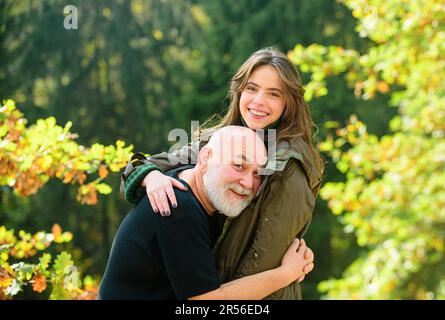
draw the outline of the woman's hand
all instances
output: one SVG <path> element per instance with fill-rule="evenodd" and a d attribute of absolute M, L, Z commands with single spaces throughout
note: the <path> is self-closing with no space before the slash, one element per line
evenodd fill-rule
<path fill-rule="evenodd" d="M 308 247 L 306 247 L 306 250 L 304 254 L 305 259 L 309 260 L 309 264 L 308 262 L 303 269 L 304 274 L 297 279 L 298 284 L 299 283 L 302 282 L 307 274 L 312 271 L 314 267 L 314 262 L 313 264 L 314 258 L 314 254 L 312 250 Z M 305 244 L 305 242 L 302 238 L 301 242 Z"/>
<path fill-rule="evenodd" d="M 153 209 L 156 213 L 159 212 L 162 216 L 166 216 L 170 215 L 170 209 L 169 204 L 167 198 L 169 199 L 173 207 L 176 208 L 177 204 L 176 198 L 173 190 L 173 186 L 185 191 L 187 188 L 182 183 L 177 180 L 173 178 L 163 174 L 157 170 L 153 170 L 145 177 L 141 184 L 145 189 L 151 205 Z"/>
<path fill-rule="evenodd" d="M 306 274 L 305 273 L 304 270 L 306 266 L 311 264 L 312 262 L 310 259 L 310 257 L 306 258 L 306 250 L 307 248 L 304 240 L 300 241 L 297 237 L 292 243 L 284 255 L 281 264 L 281 268 L 285 274 L 290 283 L 297 280 Z"/>

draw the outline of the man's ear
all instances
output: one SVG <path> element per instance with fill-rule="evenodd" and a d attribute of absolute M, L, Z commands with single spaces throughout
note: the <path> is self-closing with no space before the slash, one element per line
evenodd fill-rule
<path fill-rule="evenodd" d="M 198 164 L 197 164 L 203 172 L 206 172 L 208 167 L 208 162 L 209 160 L 212 156 L 212 150 L 210 147 L 206 146 L 204 146 L 200 151 L 198 155 Z"/>

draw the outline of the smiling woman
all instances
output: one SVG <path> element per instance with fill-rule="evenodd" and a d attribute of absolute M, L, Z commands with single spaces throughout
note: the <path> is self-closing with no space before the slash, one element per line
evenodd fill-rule
<path fill-rule="evenodd" d="M 272 66 L 268 65 L 258 67 L 249 78 L 245 89 L 241 92 L 240 103 L 240 111 L 243 118 L 249 128 L 254 129 L 262 129 L 275 122 L 279 119 L 282 114 L 286 104 L 282 82 L 276 69 Z"/>
<path fill-rule="evenodd" d="M 304 100 L 304 91 L 298 71 L 285 54 L 273 48 L 267 48 L 254 52 L 240 67 L 231 80 L 228 95 L 230 102 L 229 111 L 217 125 L 197 131 L 201 149 L 205 148 L 205 144 L 218 129 L 233 125 L 247 127 L 254 130 L 261 129 L 268 133 L 266 141 L 276 138 L 276 152 L 268 150 L 269 157 L 265 168 L 266 176 L 262 176 L 262 181 L 247 181 L 234 170 L 246 170 L 242 167 L 228 166 L 224 173 L 223 178 L 238 176 L 234 183 L 245 187 L 255 183 L 260 185 L 250 204 L 245 207 L 239 216 L 227 218 L 222 232 L 214 249 L 221 280 L 228 281 L 253 275 L 278 265 L 287 246 L 295 236 L 301 238 L 309 226 L 321 181 L 323 162 L 313 143 L 312 129 L 313 125 L 308 106 Z M 196 158 L 196 151 L 193 146 L 186 146 L 175 157 L 179 160 L 173 164 L 168 153 L 158 154 L 138 163 L 145 165 L 135 168 L 131 162 L 123 175 L 125 183 L 125 196 L 128 201 L 136 203 L 146 194 L 154 211 L 164 215 L 170 215 L 170 202 L 174 208 L 182 206 L 176 200 L 173 186 L 183 190 L 184 186 L 160 172 L 176 168 L 181 161 L 189 161 Z M 267 297 L 273 299 L 301 299 L 299 283 L 295 282 Z M 228 194 L 227 198 L 219 197 L 229 204 L 228 198 L 242 200 L 242 195 L 235 189 L 225 190 L 218 180 L 213 182 L 215 194 Z M 269 129 L 276 129 L 276 136 L 269 135 Z"/>

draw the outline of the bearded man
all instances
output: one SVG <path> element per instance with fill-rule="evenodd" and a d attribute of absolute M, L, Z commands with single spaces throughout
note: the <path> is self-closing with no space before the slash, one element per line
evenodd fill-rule
<path fill-rule="evenodd" d="M 252 201 L 261 183 L 261 177 L 258 172 L 267 162 L 267 153 L 263 141 L 253 130 L 243 127 L 229 126 L 220 129 L 214 133 L 206 146 L 201 149 L 198 156 L 198 162 L 195 167 L 185 166 L 167 173 L 172 177 L 180 181 L 188 187 L 186 191 L 178 189 L 173 190 L 180 206 L 173 208 L 170 216 L 164 217 L 154 212 L 146 196 L 138 204 L 123 220 L 115 237 L 107 266 L 100 288 L 100 299 L 240 299 L 261 299 L 295 281 L 313 268 L 312 259 L 304 242 L 293 241 L 283 258 L 281 266 L 273 269 L 221 284 L 212 250 L 221 232 L 222 222 L 221 217 L 227 216 L 236 217 Z"/>

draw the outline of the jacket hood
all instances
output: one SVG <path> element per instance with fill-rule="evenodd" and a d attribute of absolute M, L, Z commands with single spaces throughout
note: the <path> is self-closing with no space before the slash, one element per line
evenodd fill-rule
<path fill-rule="evenodd" d="M 282 141 L 277 144 L 276 151 L 276 162 L 283 162 L 284 165 L 292 158 L 296 159 L 300 164 L 306 176 L 308 183 L 314 194 L 317 194 L 321 184 L 322 178 L 322 173 L 317 170 L 316 163 L 313 155 L 309 147 L 302 137 L 292 138 L 290 141 Z"/>

